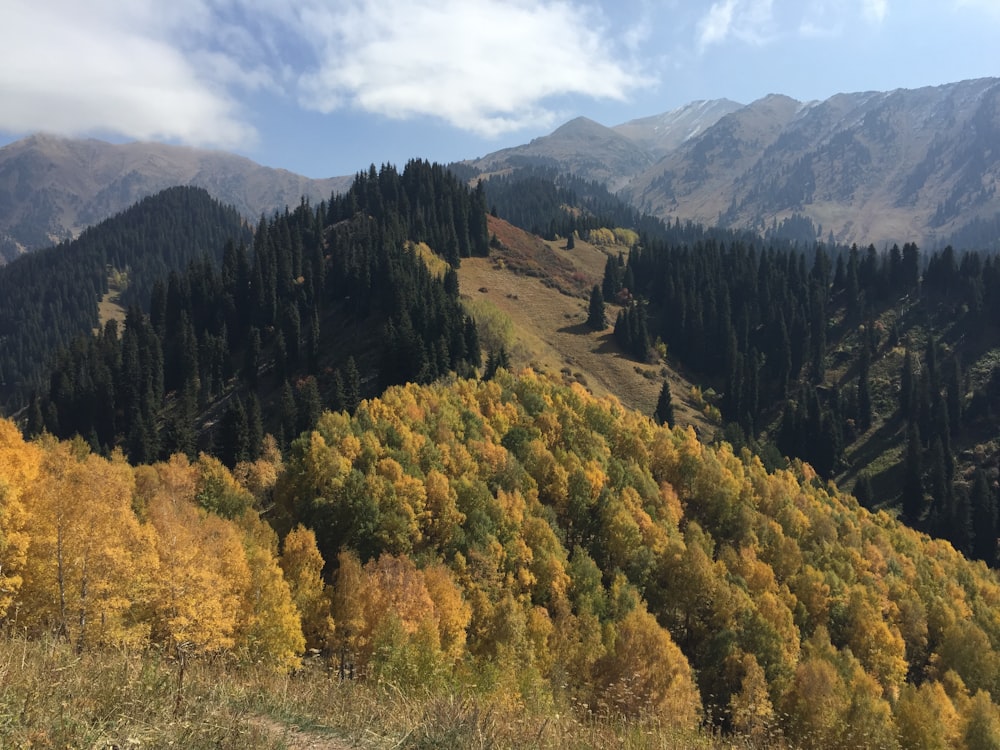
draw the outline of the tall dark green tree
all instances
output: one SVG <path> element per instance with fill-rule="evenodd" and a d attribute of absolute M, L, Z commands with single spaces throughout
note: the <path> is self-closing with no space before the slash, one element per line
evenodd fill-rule
<path fill-rule="evenodd" d="M 911 422 L 908 427 L 902 491 L 902 504 L 903 518 L 909 525 L 914 526 L 919 524 L 925 510 L 925 500 L 923 478 L 923 464 L 921 439 L 918 427 L 915 422 Z"/>
<path fill-rule="evenodd" d="M 914 416 L 914 409 L 917 398 L 915 373 L 912 353 L 907 349 L 904 356 L 904 360 L 900 377 L 900 391 L 899 396 L 900 410 L 903 417 L 910 421 Z"/>
<path fill-rule="evenodd" d="M 872 425 L 872 400 L 869 379 L 869 355 L 866 347 L 862 353 L 857 389 L 857 422 L 859 429 L 863 432 L 867 431 Z"/>
<path fill-rule="evenodd" d="M 654 413 L 654 417 L 658 424 L 673 427 L 675 423 L 674 409 L 669 381 L 664 380 L 658 398 L 656 408 Z"/>
<path fill-rule="evenodd" d="M 600 331 L 605 329 L 607 325 L 604 299 L 600 285 L 594 285 L 591 292 L 589 301 L 588 310 L 587 326 L 594 330 Z"/>
<path fill-rule="evenodd" d="M 971 552 L 974 557 L 984 561 L 989 565 L 996 565 L 997 561 L 998 518 L 998 509 L 996 492 L 990 487 L 986 472 L 980 467 L 976 472 L 970 495 L 970 502 L 974 535 Z"/>

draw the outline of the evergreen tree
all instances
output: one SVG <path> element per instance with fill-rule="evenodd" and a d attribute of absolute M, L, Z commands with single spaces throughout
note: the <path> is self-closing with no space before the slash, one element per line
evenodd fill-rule
<path fill-rule="evenodd" d="M 960 434 L 963 409 L 963 394 L 961 365 L 956 355 L 952 360 L 948 374 L 946 386 L 948 413 L 950 420 L 951 436 L 956 437 Z"/>
<path fill-rule="evenodd" d="M 283 447 L 287 448 L 296 436 L 297 416 L 297 408 L 293 392 L 290 384 L 287 380 L 282 384 L 279 411 L 279 441 Z"/>
<path fill-rule="evenodd" d="M 925 504 L 923 478 L 922 446 L 918 427 L 915 422 L 911 422 L 908 429 L 907 447 L 905 459 L 902 494 L 902 504 L 903 518 L 909 525 L 914 526 L 918 525 L 923 515 Z"/>
<path fill-rule="evenodd" d="M 500 349 L 496 352 L 489 352 L 487 358 L 484 368 L 483 380 L 491 380 L 499 369 L 503 369 L 510 370 L 509 356 L 505 348 L 501 345 Z"/>
<path fill-rule="evenodd" d="M 605 329 L 607 325 L 604 300 L 600 286 L 594 284 L 590 297 L 588 311 L 587 326 L 596 331 L 601 331 Z"/>
<path fill-rule="evenodd" d="M 297 415 L 296 432 L 300 434 L 312 430 L 316 425 L 322 410 L 322 403 L 316 379 L 310 375 L 299 386 L 297 392 Z"/>
<path fill-rule="evenodd" d="M 930 513 L 927 523 L 928 532 L 934 535 L 951 538 L 951 522 L 954 511 L 954 497 L 946 466 L 945 450 L 941 438 L 938 436 L 933 439 L 929 454 L 928 488 L 931 502 Z"/>
<path fill-rule="evenodd" d="M 250 456 L 248 422 L 245 408 L 239 396 L 230 399 L 225 412 L 220 422 L 215 444 L 219 459 L 230 468 L 240 461 L 248 460 Z"/>
<path fill-rule="evenodd" d="M 260 400 L 255 392 L 251 392 L 248 397 L 246 405 L 247 437 L 246 443 L 247 453 L 247 460 L 254 461 L 260 456 L 264 436 L 263 423 L 263 416 L 261 412 Z"/>
<path fill-rule="evenodd" d="M 861 505 L 867 508 L 872 508 L 875 499 L 870 476 L 867 472 L 862 472 L 856 479 L 853 493 Z"/>
<path fill-rule="evenodd" d="M 353 355 L 346 361 L 343 379 L 344 385 L 344 407 L 348 412 L 353 414 L 361 400 L 361 387 L 360 374 Z"/>
<path fill-rule="evenodd" d="M 871 427 L 872 421 L 872 406 L 869 379 L 869 357 L 867 347 L 862 354 L 857 390 L 857 421 L 859 429 L 864 433 Z"/>
<path fill-rule="evenodd" d="M 664 379 L 659 395 L 656 408 L 654 413 L 654 417 L 658 424 L 673 427 L 675 423 L 674 411 L 673 407 L 671 389 L 668 381 Z"/>
<path fill-rule="evenodd" d="M 975 558 L 985 561 L 989 566 L 997 565 L 998 510 L 996 495 L 989 485 L 986 472 L 980 467 L 976 471 L 970 498 L 970 508 L 972 519 L 973 537 L 971 553 Z"/>
<path fill-rule="evenodd" d="M 912 419 L 915 415 L 915 403 L 917 398 L 913 359 L 911 352 L 907 349 L 904 356 L 904 360 L 900 377 L 900 392 L 899 396 L 900 408 L 902 416 L 908 420 Z"/>

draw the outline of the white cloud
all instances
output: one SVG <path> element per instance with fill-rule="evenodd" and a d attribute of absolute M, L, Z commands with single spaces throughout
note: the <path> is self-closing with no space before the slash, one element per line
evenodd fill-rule
<path fill-rule="evenodd" d="M 730 33 L 737 0 L 725 0 L 725 2 L 715 2 L 698 24 L 698 37 L 700 46 L 705 47 L 714 43 L 724 41 Z"/>
<path fill-rule="evenodd" d="M 217 57 L 203 70 L 167 37 L 172 31 L 205 21 L 204 5 L 188 0 L 128 2 L 124 4 L 100 0 L 94 2 L 7 0 L 0 31 L 0 129 L 10 132 L 46 131 L 73 135 L 112 131 L 131 138 L 177 140 L 191 144 L 230 147 L 246 145 L 255 139 L 254 130 L 241 119 L 237 104 L 210 72 L 221 69 L 233 77 L 232 66 Z"/>
<path fill-rule="evenodd" d="M 713 3 L 697 24 L 697 38 L 699 48 L 703 50 L 713 44 L 722 43 L 731 37 L 742 42 L 759 46 L 774 40 L 776 33 L 773 9 L 773 0 L 724 0 Z"/>
<path fill-rule="evenodd" d="M 864 17 L 869 21 L 875 23 L 881 23 L 885 18 L 888 12 L 888 0 L 862 0 L 862 9 Z"/>
<path fill-rule="evenodd" d="M 354 0 L 333 9 L 324 4 L 309 5 L 300 11 L 300 32 L 312 41 L 319 62 L 315 70 L 301 77 L 300 99 L 304 106 L 325 112 L 348 107 L 400 119 L 424 116 L 436 117 L 462 129 L 490 137 L 527 126 L 550 125 L 555 115 L 548 106 L 552 97 L 569 94 L 624 100 L 631 91 L 648 83 L 636 66 L 620 60 L 618 42 L 607 34 L 599 14 L 560 0 L 539 3 L 492 0 Z"/>
<path fill-rule="evenodd" d="M 328 113 L 345 107 L 395 118 L 433 117 L 481 135 L 494 135 L 532 125 L 552 124 L 554 98 L 566 95 L 619 100 L 651 82 L 632 59 L 647 32 L 634 24 L 613 38 L 602 14 L 578 0 L 304 0 L 293 6 L 278 0 L 87 0 L 7 0 L 0 27 L 0 132 L 44 130 L 72 135 L 111 132 L 139 139 L 165 139 L 200 145 L 239 147 L 252 143 L 256 135 L 238 98 L 250 91 L 286 92 L 302 107 Z"/>

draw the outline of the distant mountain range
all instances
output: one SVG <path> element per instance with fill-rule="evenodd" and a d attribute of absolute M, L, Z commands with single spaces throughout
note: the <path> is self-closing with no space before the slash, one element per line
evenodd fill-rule
<path fill-rule="evenodd" d="M 139 200 L 171 186 L 187 185 L 205 188 L 219 201 L 231 206 L 251 220 L 298 203 L 304 195 L 313 201 L 329 199 L 333 192 L 344 192 L 354 177 L 314 180 L 283 170 L 264 167 L 248 159 L 227 153 L 152 143 L 111 144 L 97 140 L 76 140 L 44 135 L 34 135 L 0 148 L 0 263 L 8 261 L 20 253 L 76 237 L 85 228 L 128 208 Z"/>
<path fill-rule="evenodd" d="M 914 241 L 932 248 L 960 235 L 973 244 L 995 243 L 1000 207 L 996 188 L 1000 175 L 1000 79 L 982 79 L 913 90 L 840 94 L 823 101 L 805 103 L 774 94 L 745 106 L 726 100 L 699 102 L 659 116 L 641 119 L 610 128 L 581 117 L 526 145 L 507 149 L 468 162 L 485 174 L 528 165 L 547 165 L 606 183 L 641 210 L 666 219 L 691 219 L 705 224 L 764 231 L 789 218 L 808 217 L 819 238 L 858 244 Z"/>
<path fill-rule="evenodd" d="M 863 244 L 913 241 L 930 250 L 951 241 L 960 247 L 1000 249 L 1000 79 L 990 78 L 911 90 L 839 94 L 823 101 L 805 103 L 775 94 L 746 105 L 724 99 L 694 102 L 670 112 L 609 127 L 580 117 L 529 143 L 464 162 L 482 177 L 538 164 L 604 183 L 640 210 L 668 220 L 680 219 L 766 233 L 786 222 L 795 223 L 799 237 Z M 353 176 L 314 180 L 225 153 L 148 143 L 113 144 L 35 135 L 0 149 L 0 263 L 31 249 L 76 236 L 85 228 L 168 186 L 198 185 L 251 220 L 297 203 L 303 195 L 314 201 L 348 189 Z"/>

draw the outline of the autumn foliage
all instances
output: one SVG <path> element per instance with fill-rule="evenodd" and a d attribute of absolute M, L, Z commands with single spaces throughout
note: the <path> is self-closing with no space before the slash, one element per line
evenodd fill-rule
<path fill-rule="evenodd" d="M 78 442 L 23 441 L 10 423 L 0 424 L 0 617 L 33 633 L 53 632 L 81 648 L 160 643 L 192 653 L 227 653 L 293 668 L 307 647 L 325 655 L 334 675 L 415 688 L 474 686 L 514 705 L 645 719 L 692 729 L 705 721 L 761 742 L 814 747 L 990 747 L 1000 733 L 1000 585 L 985 565 L 964 560 L 950 545 L 921 536 L 884 513 L 872 514 L 803 465 L 769 474 L 755 456 L 701 443 L 691 430 L 669 429 L 619 405 L 528 372 L 516 377 L 502 370 L 491 380 L 389 388 L 380 399 L 362 402 L 353 416 L 327 412 L 270 471 L 229 471 L 209 457 L 132 468 L 119 457 L 100 458 Z"/>

